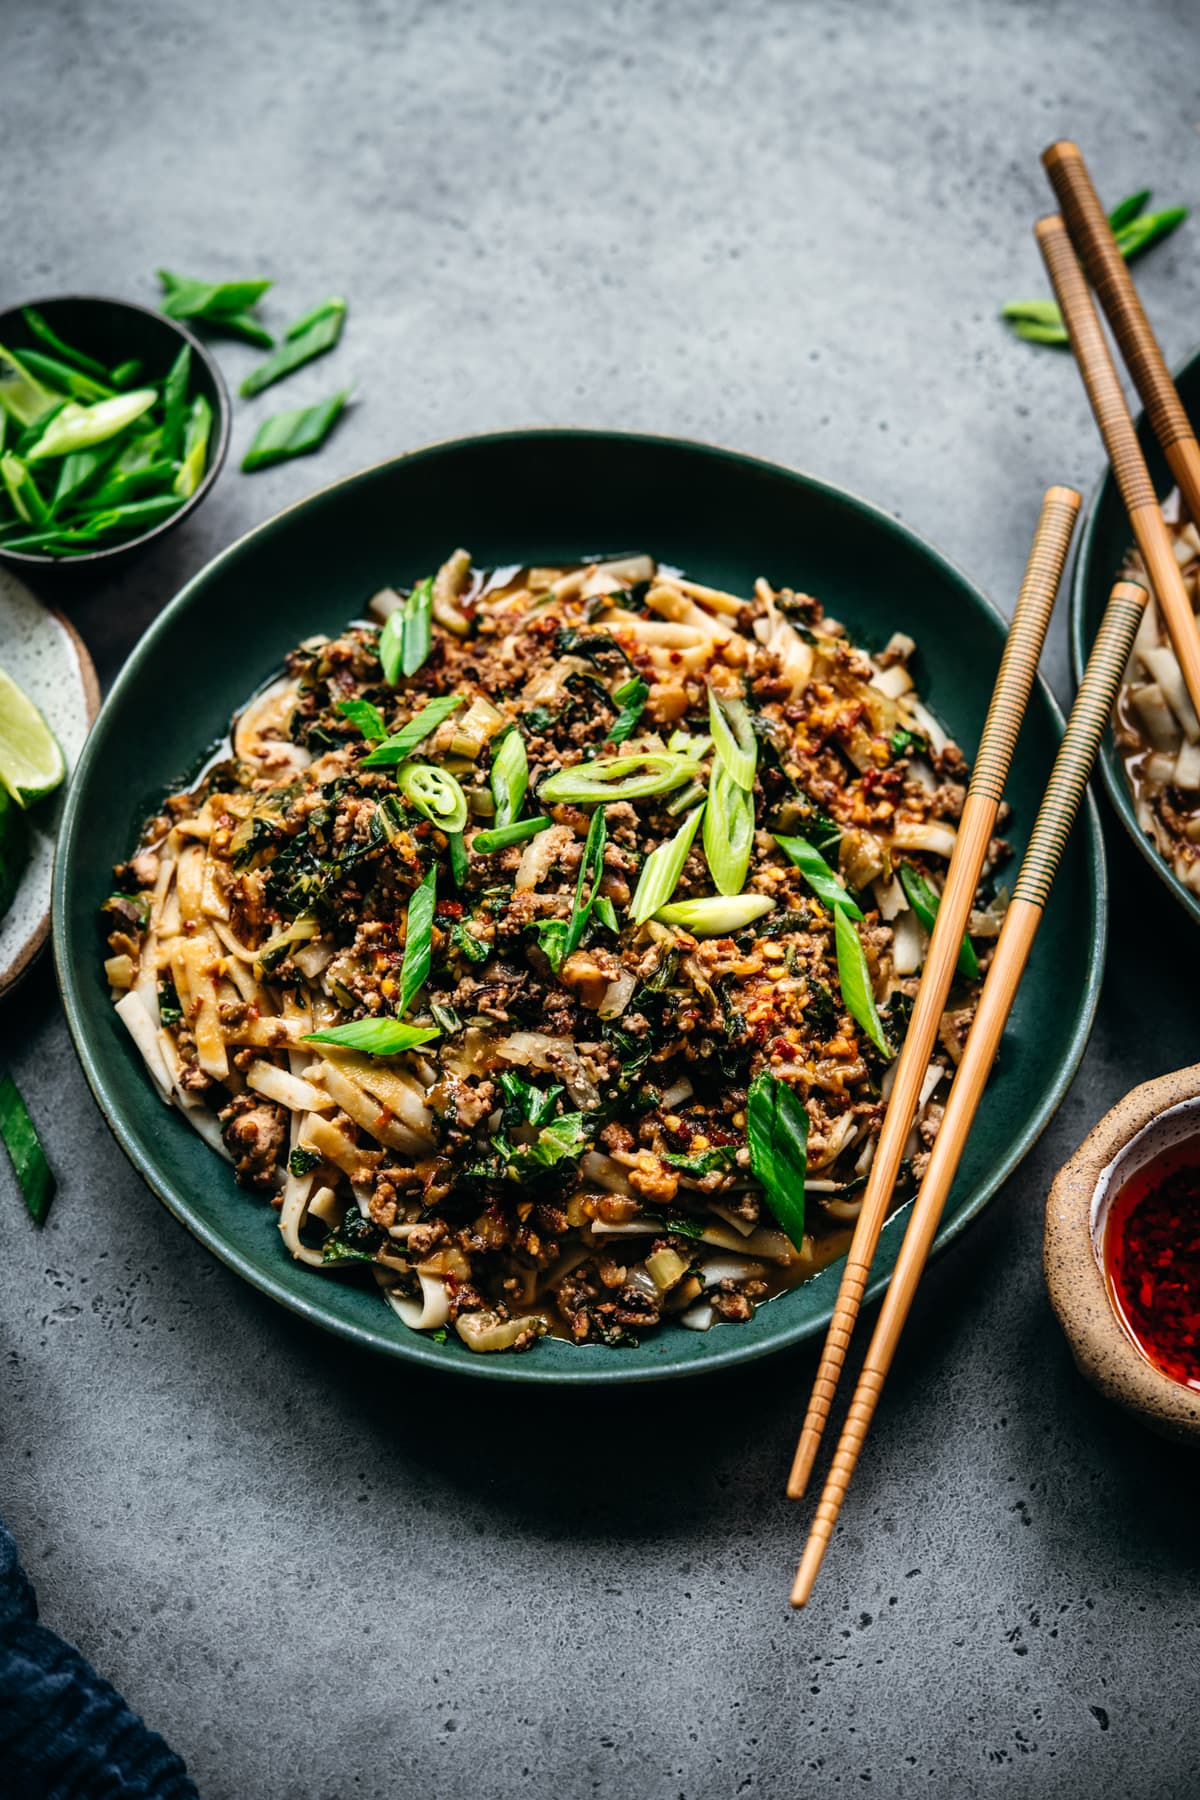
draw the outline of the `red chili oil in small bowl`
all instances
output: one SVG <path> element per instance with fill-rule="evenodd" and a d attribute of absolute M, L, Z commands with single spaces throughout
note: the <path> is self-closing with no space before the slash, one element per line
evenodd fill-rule
<path fill-rule="evenodd" d="M 1109 1206 L 1103 1237 L 1103 1261 L 1108 1288 L 1117 1312 L 1134 1342 L 1151 1363 L 1171 1379 L 1200 1391 L 1200 1137 L 1193 1137 L 1160 1151 L 1121 1186 Z"/>

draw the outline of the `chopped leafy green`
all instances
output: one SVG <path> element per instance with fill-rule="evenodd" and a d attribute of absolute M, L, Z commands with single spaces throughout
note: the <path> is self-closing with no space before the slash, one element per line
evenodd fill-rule
<path fill-rule="evenodd" d="M 288 1159 L 288 1167 L 291 1174 L 300 1178 L 310 1173 L 321 1164 L 322 1158 L 318 1152 L 298 1146 L 291 1153 Z"/>
<path fill-rule="evenodd" d="M 803 1247 L 809 1120 L 804 1105 L 795 1090 L 766 1069 L 751 1081 L 747 1104 L 747 1133 L 752 1170 L 762 1185 L 767 1203 L 782 1230 L 797 1250 Z"/>
<path fill-rule="evenodd" d="M 563 1091 L 561 1084 L 553 1084 L 548 1090 L 541 1090 L 513 1071 L 505 1070 L 499 1074 L 498 1079 L 505 1097 L 504 1124 L 509 1130 L 520 1123 L 540 1127 L 552 1117 L 556 1101 Z"/>
<path fill-rule="evenodd" d="M 670 1166 L 684 1173 L 695 1176 L 702 1176 L 727 1167 L 736 1160 L 737 1145 L 721 1145 L 705 1151 L 692 1154 L 663 1153 L 662 1160 Z"/>
<path fill-rule="evenodd" d="M 475 963 L 486 961 L 490 953 L 489 948 L 469 928 L 465 921 L 459 920 L 454 924 L 450 935 L 452 947 Z"/>
<path fill-rule="evenodd" d="M 649 695 L 649 686 L 641 677 L 635 676 L 622 684 L 615 690 L 612 697 L 620 709 L 605 742 L 618 745 L 626 740 L 636 727 Z"/>
<path fill-rule="evenodd" d="M 380 743 L 388 738 L 388 732 L 379 709 L 371 702 L 361 699 L 336 702 L 335 710 L 357 727 L 367 742 Z"/>

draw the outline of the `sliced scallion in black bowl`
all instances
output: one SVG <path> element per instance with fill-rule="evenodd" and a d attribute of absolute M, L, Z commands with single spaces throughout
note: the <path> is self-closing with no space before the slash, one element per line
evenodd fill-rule
<path fill-rule="evenodd" d="M 31 300 L 0 314 L 0 559 L 15 565 L 90 565 L 128 553 L 170 529 L 199 505 L 215 480 L 229 446 L 230 406 L 223 380 L 211 356 L 183 324 L 139 305 L 96 295 Z"/>

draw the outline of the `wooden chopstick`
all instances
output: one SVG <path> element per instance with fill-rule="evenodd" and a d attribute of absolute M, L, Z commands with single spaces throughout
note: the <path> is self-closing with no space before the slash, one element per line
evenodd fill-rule
<path fill-rule="evenodd" d="M 1078 492 L 1057 485 L 1046 492 L 985 723 L 923 971 L 803 1425 L 786 1490 L 792 1499 L 803 1495 L 828 1416 L 910 1132 L 1003 792 L 1016 739 L 1027 705 L 1080 504 Z"/>
<path fill-rule="evenodd" d="M 791 1604 L 799 1608 L 807 1601 L 834 1528 L 906 1320 L 991 1069 L 1067 838 L 1076 816 L 1148 596 L 1141 585 L 1119 580 L 1113 587 L 1031 835 L 971 1029 L 856 1388 L 792 1590 Z"/>
<path fill-rule="evenodd" d="M 1070 339 L 1070 343 L 1130 521 L 1131 527 L 1157 599 L 1193 706 L 1200 717 L 1200 633 L 1106 339 L 1085 278 L 1061 218 L 1054 214 L 1037 222 L 1036 235 Z"/>
<path fill-rule="evenodd" d="M 1127 366 L 1193 520 L 1200 522 L 1200 448 L 1158 343 L 1078 146 L 1064 139 L 1050 146 L 1041 158 L 1058 201 L 1068 235 L 1107 316 Z"/>

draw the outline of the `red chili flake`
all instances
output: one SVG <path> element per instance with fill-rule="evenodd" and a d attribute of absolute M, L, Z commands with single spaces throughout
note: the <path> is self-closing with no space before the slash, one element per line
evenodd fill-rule
<path fill-rule="evenodd" d="M 463 915 L 464 909 L 462 903 L 451 900 L 438 901 L 436 909 L 436 916 L 442 916 L 457 919 Z"/>
<path fill-rule="evenodd" d="M 1192 1139 L 1159 1153 L 1123 1185 L 1110 1206 L 1104 1237 L 1104 1263 L 1112 1299 L 1129 1332 L 1145 1356 L 1166 1375 L 1188 1387 L 1200 1390 L 1200 1139 Z"/>

